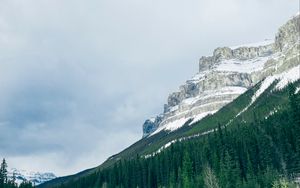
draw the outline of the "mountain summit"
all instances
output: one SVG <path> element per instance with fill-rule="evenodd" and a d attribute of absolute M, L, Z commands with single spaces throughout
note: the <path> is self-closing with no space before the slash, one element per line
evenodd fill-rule
<path fill-rule="evenodd" d="M 199 59 L 199 71 L 192 79 L 187 80 L 185 84 L 180 86 L 178 91 L 170 94 L 164 108 L 163 113 L 153 118 L 147 119 L 143 125 L 143 137 L 151 136 L 163 130 L 168 131 L 173 131 L 185 125 L 190 125 L 200 120 L 206 116 L 214 113 L 265 78 L 274 74 L 279 74 L 299 64 L 299 51 L 300 23 L 299 14 L 297 14 L 279 29 L 273 40 L 266 40 L 262 42 L 231 47 L 220 47 L 215 49 L 212 56 L 206 57 L 204 56 Z"/>

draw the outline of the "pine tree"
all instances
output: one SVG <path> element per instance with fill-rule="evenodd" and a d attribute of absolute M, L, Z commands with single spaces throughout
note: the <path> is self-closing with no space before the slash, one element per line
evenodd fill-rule
<path fill-rule="evenodd" d="M 0 171 L 0 188 L 4 188 L 6 183 L 7 183 L 7 164 L 5 159 L 3 159 L 1 164 Z"/>
<path fill-rule="evenodd" d="M 193 170 L 192 167 L 192 162 L 191 160 L 188 152 L 185 152 L 183 160 L 182 175 L 183 182 L 183 186 L 184 188 L 188 188 L 192 187 L 192 183 L 191 182 Z"/>

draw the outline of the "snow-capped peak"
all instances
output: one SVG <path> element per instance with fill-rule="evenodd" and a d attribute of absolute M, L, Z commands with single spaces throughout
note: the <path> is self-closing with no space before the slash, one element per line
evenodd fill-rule
<path fill-rule="evenodd" d="M 47 181 L 49 181 L 57 177 L 52 173 L 48 172 L 45 173 L 28 171 L 24 170 L 19 170 L 15 168 L 12 168 L 8 170 L 8 175 L 9 179 L 13 179 L 14 176 L 16 181 L 16 182 L 18 185 L 22 183 L 24 181 L 29 181 L 33 183 L 34 185 L 38 185 Z"/>

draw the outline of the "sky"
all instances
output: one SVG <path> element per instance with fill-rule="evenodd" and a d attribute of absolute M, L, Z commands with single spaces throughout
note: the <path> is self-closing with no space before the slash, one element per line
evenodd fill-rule
<path fill-rule="evenodd" d="M 197 73 L 199 57 L 211 55 L 215 48 L 221 46 L 232 46 L 272 39 L 279 27 L 299 10 L 299 0 L 125 0 L 0 0 L 0 158 L 6 157 L 9 166 L 30 171 L 52 172 L 59 176 L 75 173 L 99 165 L 110 156 L 121 151 L 142 137 L 142 124 L 146 119 L 162 112 L 169 93 L 178 89 L 180 85 Z"/>

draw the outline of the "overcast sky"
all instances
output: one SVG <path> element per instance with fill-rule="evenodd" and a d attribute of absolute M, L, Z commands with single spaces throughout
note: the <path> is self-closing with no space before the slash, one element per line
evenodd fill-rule
<path fill-rule="evenodd" d="M 129 0 L 0 0 L 0 157 L 5 157 L 10 167 L 36 171 L 51 171 L 58 175 L 71 174 L 101 164 L 107 157 L 120 151 L 142 137 L 142 125 L 145 119 L 161 112 L 168 95 L 172 91 L 176 91 L 185 80 L 192 77 L 198 70 L 198 59 L 203 55 L 210 55 L 215 48 L 221 46 L 231 46 L 273 38 L 277 28 L 298 11 L 299 0 Z"/>

